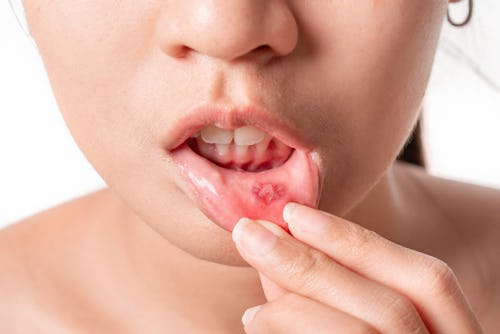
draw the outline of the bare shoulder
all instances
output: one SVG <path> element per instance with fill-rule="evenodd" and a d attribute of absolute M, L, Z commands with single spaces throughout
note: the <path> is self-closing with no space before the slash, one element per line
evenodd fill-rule
<path fill-rule="evenodd" d="M 58 278 L 51 275 L 60 271 L 64 254 L 72 251 L 68 246 L 79 237 L 84 224 L 77 224 L 78 220 L 89 220 L 95 202 L 106 195 L 101 191 L 65 203 L 8 226 L 0 230 L 0 294 L 2 301 L 0 305 L 0 333 L 15 333 L 28 332 L 34 328 L 49 333 L 67 333 L 56 319 L 47 310 L 51 307 L 50 300 L 47 296 L 58 295 Z"/>
<path fill-rule="evenodd" d="M 105 189 L 64 203 L 12 224 L 0 230 L 0 263 L 4 263 L 13 260 L 17 261 L 23 259 L 28 255 L 40 254 L 40 251 L 52 249 L 64 241 L 73 234 L 79 233 L 78 228 L 84 228 L 89 225 L 88 223 L 98 217 L 94 213 L 98 203 L 103 201 L 108 196 L 108 190 Z M 84 222 L 87 224 L 78 224 L 78 222 Z"/>
<path fill-rule="evenodd" d="M 398 166 L 403 169 L 421 185 L 423 191 L 427 192 L 428 196 L 442 209 L 446 216 L 454 221 L 463 223 L 464 225 L 472 224 L 476 227 L 480 226 L 491 228 L 500 232 L 500 189 L 473 184 L 444 178 L 431 175 L 421 168 L 403 163 Z"/>
<path fill-rule="evenodd" d="M 460 259 L 454 268 L 474 308 L 484 327 L 485 333 L 493 333 L 497 331 L 500 324 L 497 311 L 500 307 L 500 270 L 498 266 L 500 262 L 500 189 L 471 184 L 429 175 L 424 169 L 405 164 L 399 164 L 400 170 L 415 180 L 421 191 L 425 192 L 432 203 L 441 212 L 443 217 L 456 228 L 453 233 L 457 235 L 457 242 L 449 251 L 456 259 Z"/>

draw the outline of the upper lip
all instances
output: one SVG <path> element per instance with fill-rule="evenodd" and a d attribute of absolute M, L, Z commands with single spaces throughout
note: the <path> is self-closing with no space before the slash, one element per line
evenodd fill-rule
<path fill-rule="evenodd" d="M 312 149 L 306 144 L 304 139 L 298 131 L 294 131 L 289 123 L 282 116 L 281 118 L 262 107 L 256 105 L 244 106 L 233 106 L 209 104 L 205 104 L 194 108 L 176 122 L 168 133 L 166 140 L 166 149 L 170 151 L 174 150 L 179 147 L 188 140 L 190 136 L 199 131 L 207 125 L 215 125 L 224 129 L 233 129 L 244 126 L 250 125 L 268 133 L 273 137 L 278 139 L 285 144 L 295 149 L 299 149 L 308 151 Z"/>

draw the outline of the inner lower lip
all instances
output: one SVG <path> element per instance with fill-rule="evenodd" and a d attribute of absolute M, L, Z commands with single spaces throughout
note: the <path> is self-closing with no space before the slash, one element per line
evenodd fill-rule
<path fill-rule="evenodd" d="M 291 201 L 310 206 L 317 206 L 318 202 L 319 176 L 317 169 L 308 151 L 293 149 L 286 162 L 277 167 L 256 172 L 247 172 L 221 167 L 195 152 L 188 144 L 189 140 L 169 153 L 178 167 L 180 172 L 190 189 L 184 188 L 187 194 L 197 205 L 202 212 L 212 221 L 228 231 L 231 231 L 238 220 L 243 217 L 268 220 L 273 222 L 288 230 L 287 223 L 283 220 L 282 212 L 285 205 Z"/>

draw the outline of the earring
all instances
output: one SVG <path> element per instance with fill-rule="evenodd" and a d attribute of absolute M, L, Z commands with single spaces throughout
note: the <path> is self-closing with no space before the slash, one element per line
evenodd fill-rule
<path fill-rule="evenodd" d="M 449 9 L 448 7 L 447 14 L 447 19 L 450 24 L 456 27 L 462 27 L 468 24 L 470 21 L 472 17 L 473 9 L 473 0 L 468 0 L 468 5 L 469 9 L 468 14 L 466 18 L 463 22 L 459 23 L 454 22 L 450 16 Z"/>

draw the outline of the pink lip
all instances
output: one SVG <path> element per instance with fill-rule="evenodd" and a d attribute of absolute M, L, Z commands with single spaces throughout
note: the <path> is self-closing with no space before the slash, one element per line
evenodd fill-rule
<path fill-rule="evenodd" d="M 305 142 L 305 140 L 284 121 L 265 109 L 254 105 L 242 107 L 237 107 L 221 105 L 207 104 L 191 109 L 187 114 L 177 121 L 167 135 L 165 149 L 172 151 L 179 147 L 192 135 L 208 125 L 212 124 L 224 129 L 233 129 L 247 125 L 251 125 L 265 132 L 278 139 L 285 144 L 295 149 L 299 149 L 307 152 L 313 150 Z"/>
<path fill-rule="evenodd" d="M 298 131 L 293 131 L 291 126 L 285 122 L 286 118 L 279 118 L 277 113 L 273 114 L 263 108 L 255 106 L 237 107 L 214 105 L 204 105 L 193 109 L 178 121 L 168 133 L 165 146 L 169 151 L 187 185 L 186 192 L 208 218 L 230 232 L 239 218 L 263 219 L 274 222 L 287 230 L 287 225 L 282 216 L 283 209 L 287 202 L 293 201 L 311 206 L 317 206 L 319 201 L 319 169 L 311 154 L 312 150 L 301 137 Z M 242 172 L 220 167 L 195 153 L 186 143 L 191 135 L 210 124 L 227 129 L 232 129 L 247 125 L 255 126 L 294 149 L 289 159 L 281 166 L 256 173 Z"/>

